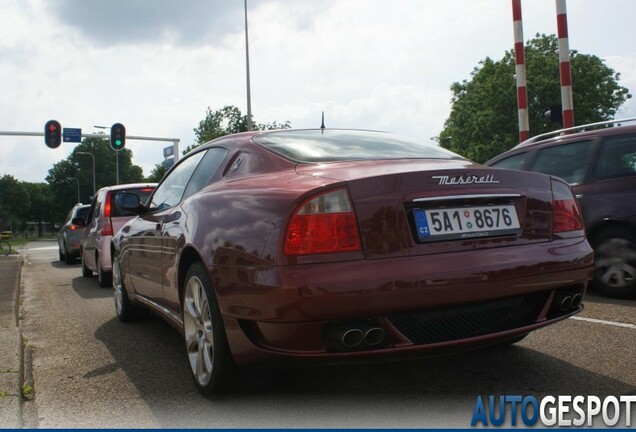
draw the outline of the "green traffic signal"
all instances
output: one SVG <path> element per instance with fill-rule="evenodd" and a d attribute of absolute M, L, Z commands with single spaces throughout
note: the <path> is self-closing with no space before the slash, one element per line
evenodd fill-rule
<path fill-rule="evenodd" d="M 110 142 L 111 148 L 117 151 L 122 150 L 125 146 L 126 129 L 124 125 L 120 123 L 116 123 L 111 126 Z"/>

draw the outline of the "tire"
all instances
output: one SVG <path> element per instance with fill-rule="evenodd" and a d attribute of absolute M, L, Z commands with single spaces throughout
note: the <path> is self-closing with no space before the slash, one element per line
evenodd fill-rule
<path fill-rule="evenodd" d="M 99 286 L 103 288 L 107 288 L 112 287 L 112 272 L 108 272 L 103 270 L 101 265 L 99 256 L 96 256 L 96 260 L 97 274 Z"/>
<path fill-rule="evenodd" d="M 64 253 L 63 253 L 61 248 L 58 245 L 58 249 L 59 261 L 65 261 L 65 257 Z"/>
<path fill-rule="evenodd" d="M 206 270 L 200 262 L 196 262 L 189 269 L 186 275 L 182 311 L 184 338 L 187 353 L 193 379 L 199 392 L 208 398 L 227 392 L 233 379 L 236 369 L 229 348 L 225 330 L 216 298 Z"/>
<path fill-rule="evenodd" d="M 81 251 L 80 253 L 81 260 L 82 276 L 86 278 L 91 277 L 92 277 L 93 272 L 86 266 L 83 253 Z"/>
<path fill-rule="evenodd" d="M 75 264 L 76 257 L 73 255 L 67 252 L 66 252 L 64 256 L 64 261 L 66 265 L 71 265 Z M 64 250 L 66 251 L 66 247 Z"/>
<path fill-rule="evenodd" d="M 609 297 L 620 298 L 636 298 L 636 235 L 630 231 L 617 227 L 612 227 L 602 231 L 593 237 L 591 241 L 595 254 L 595 270 L 593 286 Z"/>
<path fill-rule="evenodd" d="M 115 309 L 118 319 L 122 322 L 129 322 L 138 321 L 146 318 L 149 313 L 148 309 L 138 306 L 132 303 L 129 298 L 123 281 L 118 260 L 115 258 L 113 262 L 113 277 L 114 299 Z"/>

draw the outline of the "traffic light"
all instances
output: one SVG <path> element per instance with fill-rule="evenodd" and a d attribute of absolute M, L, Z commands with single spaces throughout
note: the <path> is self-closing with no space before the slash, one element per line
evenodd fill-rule
<path fill-rule="evenodd" d="M 124 125 L 120 123 L 116 123 L 111 126 L 110 140 L 110 144 L 111 148 L 117 151 L 124 149 L 125 145 L 126 134 L 126 130 Z"/>
<path fill-rule="evenodd" d="M 44 131 L 44 135 L 45 143 L 48 147 L 53 149 L 59 147 L 61 143 L 62 137 L 62 130 L 61 126 L 59 122 L 55 120 L 50 120 L 45 124 Z"/>

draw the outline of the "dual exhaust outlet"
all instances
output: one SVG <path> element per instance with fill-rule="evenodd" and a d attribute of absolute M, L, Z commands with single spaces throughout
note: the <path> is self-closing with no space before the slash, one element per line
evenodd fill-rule
<path fill-rule="evenodd" d="M 582 301 L 582 295 L 579 293 L 574 294 L 562 293 L 557 292 L 554 299 L 553 304 L 559 311 L 564 312 L 569 311 L 567 310 L 578 308 Z"/>
<path fill-rule="evenodd" d="M 384 342 L 386 334 L 381 327 L 360 323 L 347 325 L 341 324 L 332 326 L 327 329 L 325 333 L 325 345 L 332 350 L 343 351 L 354 351 L 364 349 L 381 347 Z"/>

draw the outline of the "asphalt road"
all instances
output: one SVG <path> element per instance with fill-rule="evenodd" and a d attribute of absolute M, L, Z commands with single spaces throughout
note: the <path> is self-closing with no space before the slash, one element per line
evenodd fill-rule
<path fill-rule="evenodd" d="M 96 278 L 82 278 L 79 264 L 70 266 L 58 261 L 55 243 L 34 243 L 27 246 L 28 259 L 23 268 L 21 327 L 26 341 L 27 377 L 35 389 L 35 399 L 24 406 L 25 426 L 49 428 L 194 427 L 219 428 L 404 428 L 469 427 L 477 395 L 595 395 L 599 396 L 636 394 L 636 302 L 607 299 L 591 294 L 585 300 L 586 309 L 578 317 L 538 331 L 513 347 L 497 348 L 457 356 L 389 364 L 274 371 L 249 371 L 242 378 L 235 393 L 218 400 L 205 400 L 196 391 L 190 377 L 183 342 L 174 329 L 156 317 L 140 323 L 121 324 L 115 316 L 111 289 L 99 288 Z"/>

